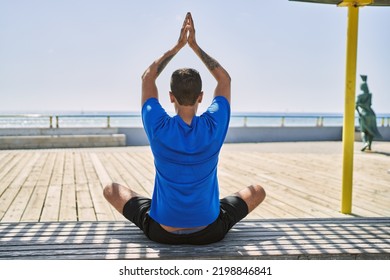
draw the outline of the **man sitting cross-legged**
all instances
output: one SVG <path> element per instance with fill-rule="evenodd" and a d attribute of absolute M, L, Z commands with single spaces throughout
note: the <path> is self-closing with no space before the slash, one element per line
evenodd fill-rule
<path fill-rule="evenodd" d="M 208 244 L 221 240 L 232 227 L 262 202 L 265 197 L 265 190 L 260 185 L 252 185 L 230 196 L 220 199 L 217 172 L 219 153 L 224 141 L 228 128 L 230 117 L 231 78 L 223 67 L 200 48 L 195 39 L 195 30 L 192 16 L 188 12 L 182 26 L 179 39 L 175 46 L 150 65 L 142 77 L 142 117 L 145 130 L 153 153 L 156 172 L 152 199 L 141 196 L 126 186 L 115 183 L 105 186 L 104 196 L 118 211 L 142 230 L 148 238 L 159 243 L 176 244 Z M 197 70 L 188 68 L 176 70 L 171 76 L 171 89 L 169 96 L 177 115 L 171 118 L 159 103 L 156 79 L 170 61 L 187 43 L 206 66 L 217 82 L 212 103 L 201 116 L 195 115 L 203 97 L 201 78 Z"/>

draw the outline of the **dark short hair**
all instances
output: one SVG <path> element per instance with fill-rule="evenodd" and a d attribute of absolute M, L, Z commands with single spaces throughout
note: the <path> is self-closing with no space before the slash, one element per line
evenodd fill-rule
<path fill-rule="evenodd" d="M 199 73 L 197 70 L 190 68 L 184 68 L 176 70 L 172 73 L 170 85 L 172 94 L 173 94 L 180 105 L 194 105 L 202 90 L 202 81 Z"/>

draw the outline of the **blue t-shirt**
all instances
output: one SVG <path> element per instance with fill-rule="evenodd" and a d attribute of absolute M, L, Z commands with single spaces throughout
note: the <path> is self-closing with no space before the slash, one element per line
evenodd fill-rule
<path fill-rule="evenodd" d="M 154 188 L 151 207 L 149 215 L 156 221 L 161 224 L 174 227 L 194 227 L 207 225 L 215 221 L 220 212 L 218 179 L 217 178 L 217 168 L 219 153 L 227 133 L 230 117 L 230 105 L 225 97 L 217 96 L 207 110 L 200 116 L 194 116 L 190 125 L 184 122 L 179 115 L 171 117 L 167 114 L 156 98 L 149 98 L 142 107 L 142 117 L 144 128 L 148 137 L 153 155 L 156 172 Z"/>

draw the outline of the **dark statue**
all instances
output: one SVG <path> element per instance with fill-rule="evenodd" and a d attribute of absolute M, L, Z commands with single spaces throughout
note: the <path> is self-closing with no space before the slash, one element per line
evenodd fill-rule
<path fill-rule="evenodd" d="M 356 109 L 358 113 L 359 117 L 359 121 L 362 138 L 364 145 L 361 151 L 371 151 L 371 147 L 374 137 L 378 138 L 382 137 L 378 130 L 377 126 L 376 117 L 375 113 L 371 107 L 372 101 L 372 95 L 369 91 L 367 81 L 367 75 L 360 75 L 363 81 L 360 87 L 362 93 L 358 95 L 356 103 Z"/>

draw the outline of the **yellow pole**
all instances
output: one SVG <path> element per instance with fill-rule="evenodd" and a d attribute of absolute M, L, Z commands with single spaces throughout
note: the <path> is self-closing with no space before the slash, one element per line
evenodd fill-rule
<path fill-rule="evenodd" d="M 348 18 L 347 41 L 346 75 L 345 96 L 344 118 L 343 127 L 343 163 L 342 186 L 341 212 L 345 214 L 351 214 L 352 210 L 352 196 L 353 174 L 353 160 L 354 144 L 355 122 L 355 97 L 356 75 L 357 49 L 358 25 L 359 8 L 351 4 L 348 7 Z"/>

